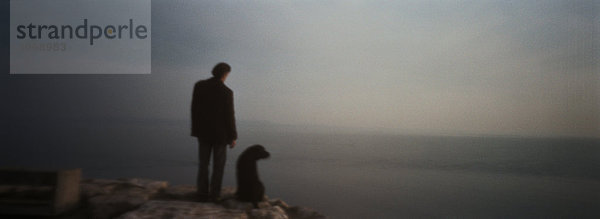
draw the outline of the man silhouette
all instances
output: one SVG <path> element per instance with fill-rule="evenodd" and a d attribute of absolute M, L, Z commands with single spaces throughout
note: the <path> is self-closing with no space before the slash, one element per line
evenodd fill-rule
<path fill-rule="evenodd" d="M 227 63 L 218 63 L 212 70 L 213 77 L 205 80 L 198 81 L 194 87 L 191 111 L 192 126 L 191 135 L 197 137 L 199 146 L 199 166 L 197 178 L 197 191 L 200 201 L 217 201 L 220 195 L 226 157 L 226 147 L 229 143 L 231 149 L 236 145 L 237 134 L 234 115 L 233 92 L 224 83 L 232 68 Z M 209 187 L 208 168 L 212 151 L 213 157 L 212 174 Z"/>

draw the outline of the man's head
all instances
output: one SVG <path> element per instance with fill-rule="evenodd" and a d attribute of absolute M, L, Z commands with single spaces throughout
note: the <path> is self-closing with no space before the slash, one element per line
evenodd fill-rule
<path fill-rule="evenodd" d="M 212 75 L 216 78 L 220 78 L 223 82 L 228 75 L 231 70 L 231 66 L 226 63 L 223 62 L 216 64 L 212 71 Z"/>

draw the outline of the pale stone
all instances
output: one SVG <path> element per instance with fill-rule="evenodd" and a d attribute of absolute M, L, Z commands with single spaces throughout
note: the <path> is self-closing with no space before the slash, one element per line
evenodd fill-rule
<path fill-rule="evenodd" d="M 196 186 L 190 185 L 182 185 L 168 186 L 167 182 L 136 178 L 115 180 L 103 179 L 87 179 L 82 181 L 80 185 L 82 196 L 91 214 L 85 217 L 100 219 L 119 217 L 123 219 L 152 218 L 243 218 L 266 219 L 276 219 L 299 218 L 303 219 L 314 218 L 327 218 L 321 214 L 309 208 L 295 206 L 291 207 L 280 199 L 268 199 L 268 196 L 264 195 L 264 200 L 258 203 L 258 208 L 254 208 L 252 203 L 238 201 L 235 196 L 236 187 L 222 187 L 220 200 L 217 204 L 196 202 Z"/>
<path fill-rule="evenodd" d="M 227 186 L 229 187 L 223 187 L 221 191 L 221 199 L 225 200 L 226 199 L 235 198 L 236 189 L 235 187 L 231 187 Z"/>
<path fill-rule="evenodd" d="M 252 209 L 249 213 L 250 218 L 253 219 L 288 219 L 288 217 L 283 209 L 278 206 L 274 206 L 272 207 L 256 209 Z"/>
<path fill-rule="evenodd" d="M 252 203 L 248 202 L 242 202 L 234 198 L 230 198 L 230 199 L 223 200 L 220 204 L 224 206 L 225 208 L 232 209 L 245 210 L 249 210 L 253 208 L 254 207 Z"/>
<path fill-rule="evenodd" d="M 82 195 L 87 201 L 92 215 L 96 218 L 100 219 L 107 218 L 111 218 L 138 207 L 150 199 L 167 186 L 167 183 L 163 181 L 156 181 L 145 179 L 140 179 L 135 178 L 131 179 L 121 179 L 117 180 L 97 179 L 91 179 L 85 180 L 81 183 Z"/>
<path fill-rule="evenodd" d="M 270 200 L 269 201 L 270 205 L 273 206 L 278 206 L 282 208 L 284 210 L 285 210 L 289 209 L 289 205 L 280 199 L 272 199 Z"/>
<path fill-rule="evenodd" d="M 259 208 L 270 208 L 271 206 L 271 204 L 267 201 L 261 201 L 263 202 L 259 202 L 258 205 Z"/>
<path fill-rule="evenodd" d="M 153 200 L 147 202 L 139 208 L 135 210 L 122 215 L 118 219 L 141 219 L 164 218 L 209 218 L 213 219 L 224 218 L 239 218 L 244 219 L 248 218 L 244 211 L 231 209 L 227 209 L 219 205 L 208 203 L 203 203 L 180 201 L 163 201 Z"/>
<path fill-rule="evenodd" d="M 230 199 L 223 200 L 219 203 L 227 208 L 234 209 L 245 210 L 249 210 L 254 208 L 254 205 L 250 202 L 246 202 L 240 201 L 234 198 L 230 198 Z M 258 203 L 258 208 L 267 208 L 271 207 L 270 203 L 266 201 L 264 201 Z"/>

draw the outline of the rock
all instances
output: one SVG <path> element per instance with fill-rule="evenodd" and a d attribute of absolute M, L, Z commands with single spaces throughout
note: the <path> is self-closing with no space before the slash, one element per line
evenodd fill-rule
<path fill-rule="evenodd" d="M 98 179 L 88 179 L 81 182 L 80 185 L 83 200 L 87 203 L 93 217 L 98 219 L 111 218 L 136 208 L 143 204 L 167 186 L 167 182 L 144 179 L 132 178 L 134 179 L 120 179 L 116 180 Z"/>
<path fill-rule="evenodd" d="M 270 208 L 271 206 L 269 202 L 267 201 L 261 201 L 263 202 L 259 202 L 258 205 L 259 208 Z"/>
<path fill-rule="evenodd" d="M 230 199 L 223 200 L 219 203 L 227 208 L 231 209 L 248 210 L 253 209 L 254 205 L 250 202 L 243 202 L 238 200 L 234 198 L 230 198 Z M 258 208 L 267 208 L 271 207 L 270 203 L 268 201 L 258 202 Z"/>
<path fill-rule="evenodd" d="M 248 213 L 251 219 L 288 219 L 288 217 L 285 212 L 281 207 L 277 206 L 273 206 L 273 207 L 254 209 L 253 209 Z"/>
<path fill-rule="evenodd" d="M 138 195 L 124 194 L 112 194 L 108 195 L 101 195 L 93 197 L 88 201 L 91 211 L 92 215 L 97 219 L 105 219 L 112 218 L 126 212 L 134 209 L 148 201 L 148 196 L 142 194 Z"/>
<path fill-rule="evenodd" d="M 294 206 L 293 207 L 289 207 L 286 212 L 289 218 L 292 219 L 321 219 L 328 218 L 313 209 L 311 209 L 306 207 Z"/>
<path fill-rule="evenodd" d="M 221 201 L 217 204 L 196 202 L 196 186 L 190 185 L 182 185 L 168 186 L 168 182 L 136 178 L 122 178 L 117 180 L 105 179 L 87 179 L 80 182 L 82 202 L 83 206 L 77 214 L 72 217 L 59 217 L 66 219 L 92 218 L 99 219 L 105 219 L 118 217 L 122 219 L 153 218 L 240 218 L 263 219 L 293 219 L 326 218 L 325 216 L 309 208 L 297 206 L 291 206 L 279 199 L 270 199 L 265 195 L 263 201 L 258 203 L 258 208 L 254 208 L 253 203 L 237 201 L 235 194 L 236 187 L 224 187 L 221 192 Z"/>
<path fill-rule="evenodd" d="M 224 199 L 222 200 L 228 199 L 235 198 L 236 187 L 223 187 L 221 193 L 221 199 Z"/>
<path fill-rule="evenodd" d="M 168 182 L 164 181 L 159 181 L 147 179 L 135 178 L 128 179 L 126 178 L 121 178 L 120 181 L 127 183 L 145 188 L 148 191 L 152 193 L 156 193 L 160 190 L 167 188 L 168 184 Z"/>
<path fill-rule="evenodd" d="M 250 202 L 243 202 L 236 199 L 235 193 L 236 189 L 233 187 L 226 187 L 222 189 L 221 196 L 221 200 L 220 204 L 227 208 L 232 209 L 246 210 L 250 210 L 254 208 L 253 204 Z M 258 203 L 259 208 L 267 208 L 271 207 L 271 204 L 267 201 L 266 201 L 268 197 L 265 195 L 263 199 L 264 201 Z"/>
<path fill-rule="evenodd" d="M 246 210 L 250 210 L 254 207 L 252 203 L 248 202 L 241 202 L 234 198 L 228 198 L 230 199 L 223 200 L 220 204 L 229 209 Z"/>
<path fill-rule="evenodd" d="M 168 186 L 168 183 L 165 181 L 158 181 L 146 179 L 133 178 L 129 179 L 122 179 L 124 178 L 116 180 L 108 179 L 85 179 L 80 183 L 80 187 L 81 195 L 84 200 L 99 195 L 105 195 L 113 193 L 116 190 L 126 190 L 132 188 L 140 188 L 152 196 Z"/>
<path fill-rule="evenodd" d="M 162 199 L 173 200 L 183 200 L 192 201 L 196 199 L 197 195 L 196 186 L 188 185 L 175 185 L 177 186 L 172 186 L 168 187 L 161 192 L 158 197 L 158 198 Z"/>
<path fill-rule="evenodd" d="M 180 201 L 165 201 L 153 200 L 146 203 L 136 210 L 126 213 L 119 217 L 119 219 L 135 219 L 168 218 L 219 218 L 240 218 L 244 219 L 249 217 L 244 211 L 231 209 L 227 209 L 219 205 L 208 203 L 203 203 Z"/>
<path fill-rule="evenodd" d="M 82 199 L 86 200 L 86 199 L 99 195 L 103 195 L 110 194 L 112 191 L 120 182 L 116 180 L 100 179 L 85 179 L 80 182 L 80 190 Z"/>
<path fill-rule="evenodd" d="M 289 209 L 289 205 L 283 201 L 279 199 L 272 199 L 268 201 L 271 206 L 278 206 L 284 210 L 288 210 Z"/>

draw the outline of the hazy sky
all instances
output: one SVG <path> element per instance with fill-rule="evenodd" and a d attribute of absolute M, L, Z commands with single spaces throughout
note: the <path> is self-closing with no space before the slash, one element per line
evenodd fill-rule
<path fill-rule="evenodd" d="M 152 75 L 8 75 L 8 61 L 4 57 L 2 64 L 6 70 L 0 78 L 9 102 L 5 115 L 15 117 L 95 117 L 188 119 L 192 88 L 195 81 L 208 77 L 212 67 L 220 60 L 232 64 L 233 70 L 226 83 L 235 93 L 236 117 L 240 120 L 256 120 L 287 124 L 322 125 L 365 128 L 395 133 L 525 135 L 544 136 L 567 135 L 600 137 L 600 1 L 292 1 L 229 2 L 203 1 L 156 1 L 152 2 Z M 2 14 L 2 25 L 7 28 L 8 16 Z M 2 36 L 3 50 L 7 48 L 7 36 Z M 8 11 L 4 1 L 2 11 Z"/>

